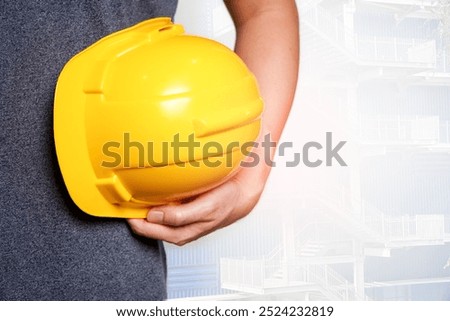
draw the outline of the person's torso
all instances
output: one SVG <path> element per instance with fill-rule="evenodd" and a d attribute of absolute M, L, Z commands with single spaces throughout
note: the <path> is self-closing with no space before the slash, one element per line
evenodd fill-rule
<path fill-rule="evenodd" d="M 3 37 L 0 43 L 0 126 L 1 166 L 0 193 L 1 197 L 0 216 L 0 299 L 64 300 L 69 299 L 113 299 L 118 300 L 161 299 L 165 297 L 165 279 L 164 252 L 160 242 L 145 240 L 133 236 L 124 220 L 100 219 L 90 217 L 79 210 L 70 199 L 62 181 L 55 155 L 53 137 L 53 96 L 57 78 L 64 65 L 72 56 L 106 35 L 144 20 L 159 16 L 174 16 L 177 1 L 136 0 L 132 1 L 92 0 L 13 1 L 7 0 L 0 3 L 0 29 Z"/>

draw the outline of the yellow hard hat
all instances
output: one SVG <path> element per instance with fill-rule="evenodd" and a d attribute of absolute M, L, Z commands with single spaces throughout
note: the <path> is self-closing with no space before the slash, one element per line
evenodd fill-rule
<path fill-rule="evenodd" d="M 155 18 L 107 36 L 75 56 L 66 64 L 59 77 L 56 89 L 54 109 L 54 130 L 57 156 L 66 186 L 74 202 L 86 213 L 98 216 L 132 218 L 144 218 L 150 206 L 174 202 L 202 193 L 226 181 L 237 171 L 248 150 L 242 147 L 255 140 L 259 134 L 262 103 L 255 78 L 235 53 L 217 42 L 204 38 L 185 35 L 182 25 L 174 24 L 168 18 Z"/>

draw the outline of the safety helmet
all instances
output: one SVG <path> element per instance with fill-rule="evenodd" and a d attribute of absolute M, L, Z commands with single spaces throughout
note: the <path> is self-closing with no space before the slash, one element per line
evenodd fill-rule
<path fill-rule="evenodd" d="M 237 171 L 251 144 L 259 134 L 262 103 L 255 78 L 237 55 L 226 47 L 212 40 L 184 34 L 183 26 L 171 22 L 169 18 L 155 18 L 112 34 L 100 40 L 75 56 L 66 64 L 59 77 L 56 89 L 54 109 L 54 132 L 58 160 L 65 184 L 74 202 L 86 213 L 98 216 L 132 218 L 144 218 L 149 207 L 178 201 L 206 191 L 226 181 Z"/>

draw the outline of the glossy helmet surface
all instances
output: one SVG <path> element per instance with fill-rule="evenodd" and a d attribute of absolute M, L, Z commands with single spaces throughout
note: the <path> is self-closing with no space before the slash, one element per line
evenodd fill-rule
<path fill-rule="evenodd" d="M 155 18 L 105 37 L 72 58 L 65 66 L 59 77 L 55 94 L 54 129 L 58 161 L 69 193 L 76 204 L 88 214 L 99 216 L 133 218 L 146 217 L 147 207 L 177 201 L 206 191 L 229 179 L 239 168 L 239 164 L 245 156 L 241 147 L 257 138 L 260 128 L 260 117 L 263 106 L 255 78 L 237 55 L 226 47 L 214 41 L 184 34 L 183 26 L 172 23 L 169 18 Z"/>

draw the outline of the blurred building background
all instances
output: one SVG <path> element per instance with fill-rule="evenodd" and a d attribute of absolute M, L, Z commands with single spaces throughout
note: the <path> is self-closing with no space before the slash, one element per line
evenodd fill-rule
<path fill-rule="evenodd" d="M 167 244 L 169 276 L 168 280 L 169 298 L 243 300 L 450 300 L 450 267 L 444 268 L 450 258 L 450 1 L 441 0 L 298 0 L 301 23 L 301 72 L 296 99 L 282 140 L 293 142 L 293 151 L 278 157 L 266 190 L 259 204 L 249 216 L 234 225 L 180 248 Z M 183 23 L 187 32 L 212 38 L 232 47 L 235 36 L 232 22 L 221 0 L 180 0 L 176 21 Z M 325 145 L 326 132 L 332 132 L 334 145 L 341 140 L 346 142 L 341 154 L 348 166 L 344 167 L 335 162 L 331 167 L 308 168 L 302 163 L 295 167 L 286 166 L 307 141 L 315 141 Z M 310 155 L 311 159 L 325 156 L 318 151 Z"/>

